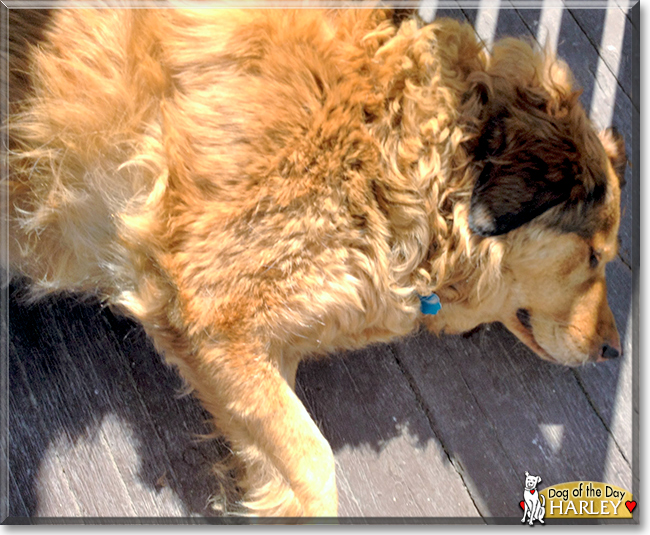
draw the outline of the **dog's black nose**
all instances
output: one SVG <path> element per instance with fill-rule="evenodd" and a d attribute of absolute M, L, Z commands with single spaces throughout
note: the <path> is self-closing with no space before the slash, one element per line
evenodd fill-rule
<path fill-rule="evenodd" d="M 602 348 L 601 349 L 601 354 L 603 358 L 608 359 L 614 359 L 619 357 L 620 355 L 620 351 L 615 348 L 614 348 L 607 344 L 603 344 Z"/>

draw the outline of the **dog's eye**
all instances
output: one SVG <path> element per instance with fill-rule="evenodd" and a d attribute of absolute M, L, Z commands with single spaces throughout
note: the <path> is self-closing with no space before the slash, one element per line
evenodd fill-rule
<path fill-rule="evenodd" d="M 589 262 L 590 268 L 595 269 L 599 265 L 601 254 L 593 249 L 592 247 L 590 250 L 590 258 Z"/>

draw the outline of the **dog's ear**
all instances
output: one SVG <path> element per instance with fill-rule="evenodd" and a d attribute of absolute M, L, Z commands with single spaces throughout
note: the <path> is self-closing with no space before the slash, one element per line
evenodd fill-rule
<path fill-rule="evenodd" d="M 621 188 L 626 184 L 624 176 L 626 166 L 628 162 L 626 155 L 624 138 L 615 127 L 611 127 L 604 130 L 599 133 L 599 138 L 611 163 L 613 168 L 619 179 Z"/>
<path fill-rule="evenodd" d="M 481 170 L 474 184 L 470 202 L 469 225 L 473 232 L 482 236 L 502 235 L 527 223 L 551 208 L 569 200 L 577 202 L 588 196 L 588 185 L 580 183 L 578 179 L 581 175 L 580 160 L 576 144 L 567 136 L 562 134 L 562 129 L 554 117 L 546 112 L 547 103 L 543 96 L 521 90 L 517 94 L 515 107 L 488 97 L 485 107 L 485 115 L 480 133 L 469 148 Z"/>
<path fill-rule="evenodd" d="M 537 484 L 541 483 L 542 479 L 540 476 L 537 476 Z"/>
<path fill-rule="evenodd" d="M 486 161 L 473 189 L 470 203 L 469 224 L 472 231 L 481 236 L 493 236 L 505 234 L 532 220 L 554 206 L 564 202 L 580 193 L 573 190 L 579 186 L 574 179 L 577 174 L 576 166 L 571 159 L 562 157 L 561 147 L 553 147 L 549 141 L 544 148 L 544 143 L 537 141 L 534 146 L 523 147 L 513 150 L 505 148 L 504 130 L 496 123 L 491 140 L 479 145 L 480 151 L 485 151 Z"/>

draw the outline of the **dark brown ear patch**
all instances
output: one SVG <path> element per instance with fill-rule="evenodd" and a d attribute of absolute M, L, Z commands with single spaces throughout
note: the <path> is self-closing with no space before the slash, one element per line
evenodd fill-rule
<path fill-rule="evenodd" d="M 494 236 L 504 234 L 530 221 L 552 207 L 570 199 L 575 182 L 573 178 L 573 164 L 568 160 L 554 164 L 555 168 L 551 169 L 543 157 L 527 152 L 522 152 L 518 161 L 503 163 L 488 161 L 475 184 L 471 198 L 469 224 L 472 231 L 482 236 Z"/>
<path fill-rule="evenodd" d="M 544 138 L 538 135 L 533 125 L 524 125 L 525 129 L 508 130 L 517 119 L 505 108 L 494 109 L 484 124 L 483 130 L 474 149 L 475 160 L 484 162 L 483 168 L 474 185 L 470 204 L 469 225 L 472 231 L 482 236 L 492 236 L 504 234 L 530 221 L 554 206 L 569 200 L 574 201 L 587 194 L 578 181 L 580 174 L 578 149 L 571 140 L 560 135 Z"/>
<path fill-rule="evenodd" d="M 527 223 L 555 207 L 561 207 L 547 223 L 564 230 L 585 233 L 590 224 L 588 209 L 604 199 L 607 183 L 607 172 L 602 167 L 601 154 L 594 134 L 589 128 L 578 102 L 579 93 L 575 93 L 560 102 L 550 101 L 550 96 L 545 91 L 517 88 L 513 91 L 503 91 L 479 80 L 465 98 L 465 104 L 479 121 L 480 133 L 468 141 L 466 148 L 477 164 L 478 176 L 473 186 L 469 214 L 469 228 L 481 237 L 502 235 Z M 627 160 L 622 136 L 614 129 L 608 129 L 600 134 L 600 141 L 622 183 Z M 467 121 L 471 129 L 476 128 L 476 122 Z"/>

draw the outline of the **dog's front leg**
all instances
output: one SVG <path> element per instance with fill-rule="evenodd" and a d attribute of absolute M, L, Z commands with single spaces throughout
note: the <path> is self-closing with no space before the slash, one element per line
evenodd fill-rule
<path fill-rule="evenodd" d="M 245 504 L 251 513 L 261 516 L 336 516 L 338 499 L 335 478 L 334 458 L 330 446 L 269 355 L 251 345 L 230 343 L 204 348 L 199 357 L 185 363 L 191 365 L 185 372 L 205 406 L 214 416 L 217 427 L 229 440 L 233 450 L 244 463 L 246 472 L 242 485 L 246 491 Z"/>

